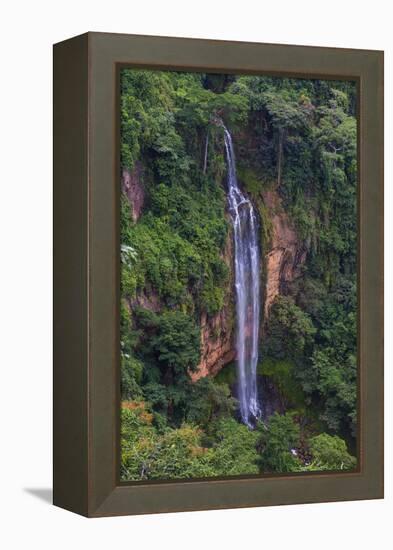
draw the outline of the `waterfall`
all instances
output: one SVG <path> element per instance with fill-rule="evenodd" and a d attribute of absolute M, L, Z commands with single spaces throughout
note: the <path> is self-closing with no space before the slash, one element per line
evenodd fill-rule
<path fill-rule="evenodd" d="M 260 417 L 261 412 L 258 400 L 257 382 L 258 345 L 260 304 L 260 258 L 258 242 L 258 224 L 253 205 L 239 187 L 237 181 L 235 157 L 231 135 L 223 124 L 228 176 L 228 200 L 234 235 L 237 328 L 236 337 L 238 380 L 238 394 L 240 406 L 240 413 L 243 423 L 252 428 L 255 424 L 255 420 Z"/>

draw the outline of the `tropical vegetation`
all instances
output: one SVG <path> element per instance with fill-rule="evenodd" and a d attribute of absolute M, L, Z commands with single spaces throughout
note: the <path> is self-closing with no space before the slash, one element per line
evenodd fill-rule
<path fill-rule="evenodd" d="M 142 214 L 136 219 L 132 201 L 124 192 L 121 196 L 121 475 L 123 481 L 210 477 L 352 469 L 356 467 L 357 401 L 357 221 L 356 214 L 357 158 L 356 87 L 355 82 L 259 76 L 212 74 L 124 69 L 121 74 L 121 170 L 138 177 L 144 194 Z M 233 310 L 230 323 L 235 323 L 234 304 L 228 301 L 228 290 L 233 283 L 224 252 L 232 235 L 227 213 L 223 130 L 216 120 L 223 120 L 233 135 L 240 182 L 258 210 L 262 257 L 261 282 L 266 283 L 266 256 L 272 241 L 274 213 L 263 198 L 269 190 L 280 198 L 280 207 L 291 222 L 305 256 L 298 275 L 281 288 L 268 312 L 261 320 L 258 380 L 263 395 L 263 385 L 272 386 L 280 404 L 271 415 L 260 418 L 253 430 L 240 422 L 236 394 L 236 370 L 233 363 L 226 364 L 216 376 L 193 377 L 201 360 L 201 319 L 215 316 L 225 307 Z"/>

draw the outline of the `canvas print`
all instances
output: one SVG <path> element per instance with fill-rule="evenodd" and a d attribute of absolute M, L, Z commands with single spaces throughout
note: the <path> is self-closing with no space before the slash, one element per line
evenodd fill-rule
<path fill-rule="evenodd" d="M 319 472 L 346 472 L 357 469 L 358 362 L 357 357 L 357 85 L 354 81 L 135 69 L 126 67 L 120 71 L 120 142 L 121 148 L 120 201 L 121 316 L 120 323 L 121 385 L 121 482 L 133 482 Z"/>

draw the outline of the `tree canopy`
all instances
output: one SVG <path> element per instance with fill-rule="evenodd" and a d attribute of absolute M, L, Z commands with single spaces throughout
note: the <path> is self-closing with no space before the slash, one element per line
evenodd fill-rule
<path fill-rule="evenodd" d="M 133 219 L 130 198 L 122 192 L 120 214 L 121 262 L 121 310 L 122 480 L 129 480 L 224 476 L 279 472 L 352 469 L 356 466 L 357 396 L 357 215 L 357 158 L 356 83 L 344 81 L 127 69 L 121 70 L 121 165 L 145 191 L 139 219 Z M 233 363 L 226 366 L 217 377 L 210 376 L 194 382 L 190 379 L 201 359 L 201 319 L 211 319 L 225 310 L 229 325 L 235 325 L 234 302 L 227 294 L 232 291 L 233 267 L 229 266 L 231 230 L 226 204 L 224 139 L 220 120 L 230 129 L 234 142 L 239 182 L 255 206 L 259 217 L 263 284 L 272 240 L 273 211 L 263 197 L 268 190 L 275 193 L 304 250 L 306 258 L 300 275 L 281 288 L 262 324 L 258 383 L 261 389 L 272 386 L 275 392 L 275 409 L 252 430 L 240 423 Z"/>

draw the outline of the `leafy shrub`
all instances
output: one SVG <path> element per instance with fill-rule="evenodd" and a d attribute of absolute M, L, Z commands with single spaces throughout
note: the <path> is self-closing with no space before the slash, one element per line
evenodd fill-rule
<path fill-rule="evenodd" d="M 231 417 L 227 419 L 221 419 L 213 428 L 214 439 L 215 443 L 212 450 L 212 464 L 217 475 L 228 476 L 246 474 L 257 474 L 259 471 L 258 464 L 258 454 L 256 450 L 256 445 L 258 437 L 257 432 L 251 430 Z"/>
<path fill-rule="evenodd" d="M 296 306 L 292 298 L 284 296 L 277 296 L 271 308 L 266 345 L 267 354 L 278 359 L 299 357 L 303 354 L 305 347 L 313 342 L 313 337 L 316 331 L 310 318 L 302 309 Z"/>
<path fill-rule="evenodd" d="M 258 445 L 260 452 L 260 457 L 259 461 L 263 472 L 289 472 L 299 470 L 300 464 L 296 456 L 292 453 L 292 449 L 298 445 L 300 432 L 299 427 L 294 423 L 292 415 L 288 413 L 281 415 L 274 413 L 270 418 L 267 427 L 262 425 L 259 429 L 260 437 Z"/>
<path fill-rule="evenodd" d="M 346 470 L 356 468 L 356 459 L 348 453 L 345 441 L 337 436 L 333 436 L 323 433 L 310 439 L 309 444 L 313 459 L 310 469 L 315 470 Z"/>

